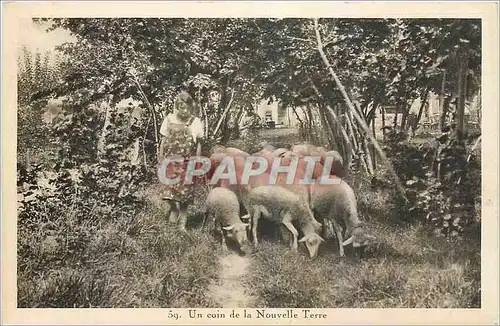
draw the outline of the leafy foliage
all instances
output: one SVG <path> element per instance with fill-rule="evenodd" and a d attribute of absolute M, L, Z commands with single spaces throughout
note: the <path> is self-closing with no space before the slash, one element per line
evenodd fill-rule
<path fill-rule="evenodd" d="M 479 221 L 481 217 L 476 213 L 475 208 L 480 202 L 481 187 L 480 162 L 480 157 L 471 153 L 471 159 L 467 162 L 468 147 L 461 143 L 450 131 L 441 135 L 435 143 L 428 143 L 417 146 L 406 141 L 398 140 L 397 134 L 388 134 L 392 137 L 388 144 L 387 149 L 394 164 L 398 175 L 405 181 L 411 204 L 409 217 L 423 217 L 436 227 L 436 231 L 439 235 L 452 236 L 458 236 L 467 227 Z"/>
<path fill-rule="evenodd" d="M 95 269 L 87 279 L 77 266 L 89 264 L 98 250 L 103 256 L 117 252 L 129 258 L 139 251 L 134 245 L 121 245 L 138 240 L 131 235 L 140 234 L 163 222 L 148 223 L 136 218 L 144 209 L 146 192 L 140 191 L 153 182 L 160 125 L 164 116 L 172 111 L 173 97 L 183 88 L 195 98 L 207 131 L 206 150 L 219 141 L 252 152 L 259 150 L 262 123 L 255 113 L 255 104 L 262 99 L 278 102 L 281 108 L 302 111 L 301 134 L 317 144 L 336 143 L 346 146 L 340 128 L 321 115 L 329 107 L 334 109 L 344 127 L 348 116 L 344 101 L 318 55 L 314 26 L 310 19 L 234 19 L 50 18 L 51 29 L 60 28 L 70 31 L 77 41 L 60 45 L 57 57 L 23 50 L 19 60 L 18 97 L 18 187 L 19 201 L 18 269 L 25 285 L 49 265 L 61 275 L 44 275 L 50 289 L 41 291 L 23 288 L 21 303 L 31 305 L 30 295 L 55 306 L 107 306 L 111 303 L 134 307 L 145 302 L 131 297 L 129 302 L 119 300 L 120 294 L 106 286 L 113 282 Z M 430 90 L 449 99 L 457 95 L 456 75 L 459 70 L 457 50 L 465 44 L 468 50 L 468 98 L 477 93 L 481 75 L 481 28 L 478 20 L 456 19 L 320 19 L 320 28 L 325 51 L 361 116 L 370 124 L 381 106 L 394 105 L 405 117 L 413 100 Z M 471 210 L 480 195 L 479 157 L 468 160 L 466 148 L 451 135 L 438 148 L 437 144 L 417 148 L 402 137 L 406 131 L 405 118 L 387 142 L 387 150 L 401 179 L 407 183 L 414 215 L 425 216 L 446 235 L 453 235 L 473 221 Z M 160 304 L 173 305 L 193 302 L 202 306 L 208 305 L 201 294 L 206 284 L 201 265 L 185 263 L 182 267 L 155 280 L 154 294 L 166 299 Z M 176 262 L 176 255 L 165 257 L 164 246 L 170 246 L 200 262 L 199 252 L 207 253 L 204 264 L 212 257 L 210 249 L 189 249 L 181 240 L 163 239 L 158 232 L 141 245 L 156 250 L 152 261 L 144 252 L 140 264 L 151 267 L 151 262 L 165 259 Z M 354 124 L 351 137 L 358 138 L 360 144 L 353 154 L 352 171 L 355 176 L 371 155 L 366 138 Z M 95 237 L 105 226 L 111 228 L 129 222 L 122 233 L 109 232 L 114 235 L 102 243 Z M 302 287 L 295 290 L 309 298 L 320 298 L 320 294 Z M 269 294 L 268 301 L 278 304 L 279 298 L 271 296 L 277 288 L 271 285 L 263 291 Z M 373 298 L 375 290 L 364 282 L 362 296 Z M 396 270 L 389 278 L 379 280 L 382 287 L 400 277 Z M 191 297 L 183 292 L 193 281 L 197 292 Z M 45 119 L 48 107 L 53 110 L 54 119 Z M 246 114 L 248 123 L 241 130 L 238 125 Z M 450 76 L 442 89 L 442 74 Z M 304 305 L 312 306 L 318 303 L 308 298 Z M 73 298 L 69 294 L 75 291 L 86 294 Z M 291 273 L 286 265 L 275 270 Z M 122 106 L 123 100 L 138 103 Z M 284 135 L 283 143 L 290 142 L 289 135 Z M 295 285 L 287 281 L 286 286 L 293 290 Z M 153 294 L 142 288 L 144 297 Z M 193 275 L 184 275 L 190 270 L 197 270 Z"/>

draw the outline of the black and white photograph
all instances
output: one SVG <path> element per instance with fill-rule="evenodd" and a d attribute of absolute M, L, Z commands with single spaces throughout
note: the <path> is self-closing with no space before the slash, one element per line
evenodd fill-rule
<path fill-rule="evenodd" d="M 164 323 L 199 323 L 196 318 L 208 318 L 209 323 L 278 320 L 291 325 L 293 318 L 319 323 L 327 323 L 327 309 L 358 308 L 480 309 L 485 307 L 482 260 L 484 178 L 497 182 L 497 172 L 485 175 L 484 164 L 498 166 L 498 158 L 482 143 L 488 136 L 496 154 L 498 134 L 486 136 L 482 121 L 498 115 L 498 93 L 488 95 L 490 105 L 485 105 L 484 22 L 480 17 L 346 17 L 325 11 L 322 16 L 305 14 L 301 17 L 157 17 L 130 15 L 122 17 L 32 16 L 18 17 L 15 63 L 17 90 L 14 104 L 1 109 L 14 111 L 12 124 L 2 126 L 2 137 L 16 128 L 15 173 L 17 182 L 15 208 L 6 218 L 14 220 L 15 308 L 165 308 Z M 498 248 L 490 248 L 498 263 Z"/>

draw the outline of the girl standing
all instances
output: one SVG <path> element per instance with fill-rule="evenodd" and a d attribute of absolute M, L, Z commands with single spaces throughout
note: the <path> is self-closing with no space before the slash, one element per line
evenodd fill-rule
<path fill-rule="evenodd" d="M 161 139 L 159 155 L 159 163 L 163 162 L 164 158 L 180 157 L 184 159 L 184 163 L 176 162 L 171 162 L 166 168 L 166 177 L 173 178 L 180 176 L 180 182 L 170 185 L 164 185 L 165 191 L 163 199 L 167 202 L 167 208 L 170 223 L 177 223 L 178 228 L 182 231 L 186 231 L 187 213 L 187 209 L 193 198 L 193 193 L 195 184 L 186 185 L 183 181 L 188 160 L 195 152 L 197 146 L 203 137 L 203 123 L 196 115 L 196 108 L 193 98 L 186 92 L 181 92 L 175 99 L 173 113 L 166 116 L 160 129 Z"/>

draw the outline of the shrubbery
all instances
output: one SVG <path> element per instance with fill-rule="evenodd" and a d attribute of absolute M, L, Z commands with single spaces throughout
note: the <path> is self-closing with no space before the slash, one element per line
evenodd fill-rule
<path fill-rule="evenodd" d="M 448 133 L 443 133 L 435 142 L 431 141 L 418 145 L 395 138 L 389 138 L 386 149 L 391 158 L 397 173 L 406 186 L 408 198 L 410 201 L 409 218 L 422 218 L 434 225 L 438 234 L 449 236 L 459 236 L 464 229 L 480 221 L 480 216 L 476 210 L 476 203 L 481 201 L 481 181 L 480 156 L 473 152 L 468 162 L 467 157 L 470 151 L 470 144 L 457 142 L 455 135 Z"/>

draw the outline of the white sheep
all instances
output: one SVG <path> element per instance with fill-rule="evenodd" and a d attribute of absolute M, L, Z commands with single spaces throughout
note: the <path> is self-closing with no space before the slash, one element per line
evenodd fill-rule
<path fill-rule="evenodd" d="M 231 156 L 239 155 L 243 157 L 247 157 L 251 155 L 250 154 L 244 151 L 234 147 L 227 147 L 225 153 L 226 153 Z"/>
<path fill-rule="evenodd" d="M 304 143 L 302 144 L 297 144 L 291 147 L 290 151 L 299 154 L 303 156 L 315 156 L 320 154 L 315 145 Z"/>
<path fill-rule="evenodd" d="M 219 187 L 212 189 L 208 195 L 206 201 L 206 213 L 208 218 L 213 218 L 216 226 L 219 226 L 222 234 L 222 242 L 223 250 L 227 250 L 226 241 L 223 231 L 226 231 L 227 237 L 236 241 L 242 251 L 246 251 L 244 249 L 248 242 L 247 229 L 250 225 L 248 223 L 244 223 L 240 218 L 240 205 L 237 197 L 235 193 L 227 188 Z"/>
<path fill-rule="evenodd" d="M 376 239 L 374 236 L 367 234 L 363 228 L 363 224 L 358 216 L 357 206 L 355 193 L 349 185 L 344 181 L 337 184 L 323 184 L 315 183 L 311 188 L 311 207 L 316 216 L 319 216 L 324 225 L 329 221 L 331 222 L 339 243 L 339 252 L 340 256 L 345 256 L 344 247 L 352 243 L 354 248 L 364 247 L 370 244 Z M 342 229 L 342 225 L 345 226 L 345 236 L 347 240 L 343 241 Z"/>
<path fill-rule="evenodd" d="M 258 246 L 257 231 L 258 221 L 261 215 L 269 219 L 276 218 L 292 232 L 293 240 L 291 246 L 294 251 L 298 250 L 298 242 L 304 242 L 309 252 L 310 258 L 316 258 L 320 243 L 325 241 L 318 233 L 323 225 L 314 219 L 313 214 L 309 207 L 302 201 L 298 195 L 278 185 L 266 185 L 253 188 L 249 192 L 249 198 L 251 210 L 252 226 L 252 231 L 254 246 Z M 305 236 L 298 241 L 298 230 L 294 227 L 293 222 L 298 223 L 300 229 Z"/>

